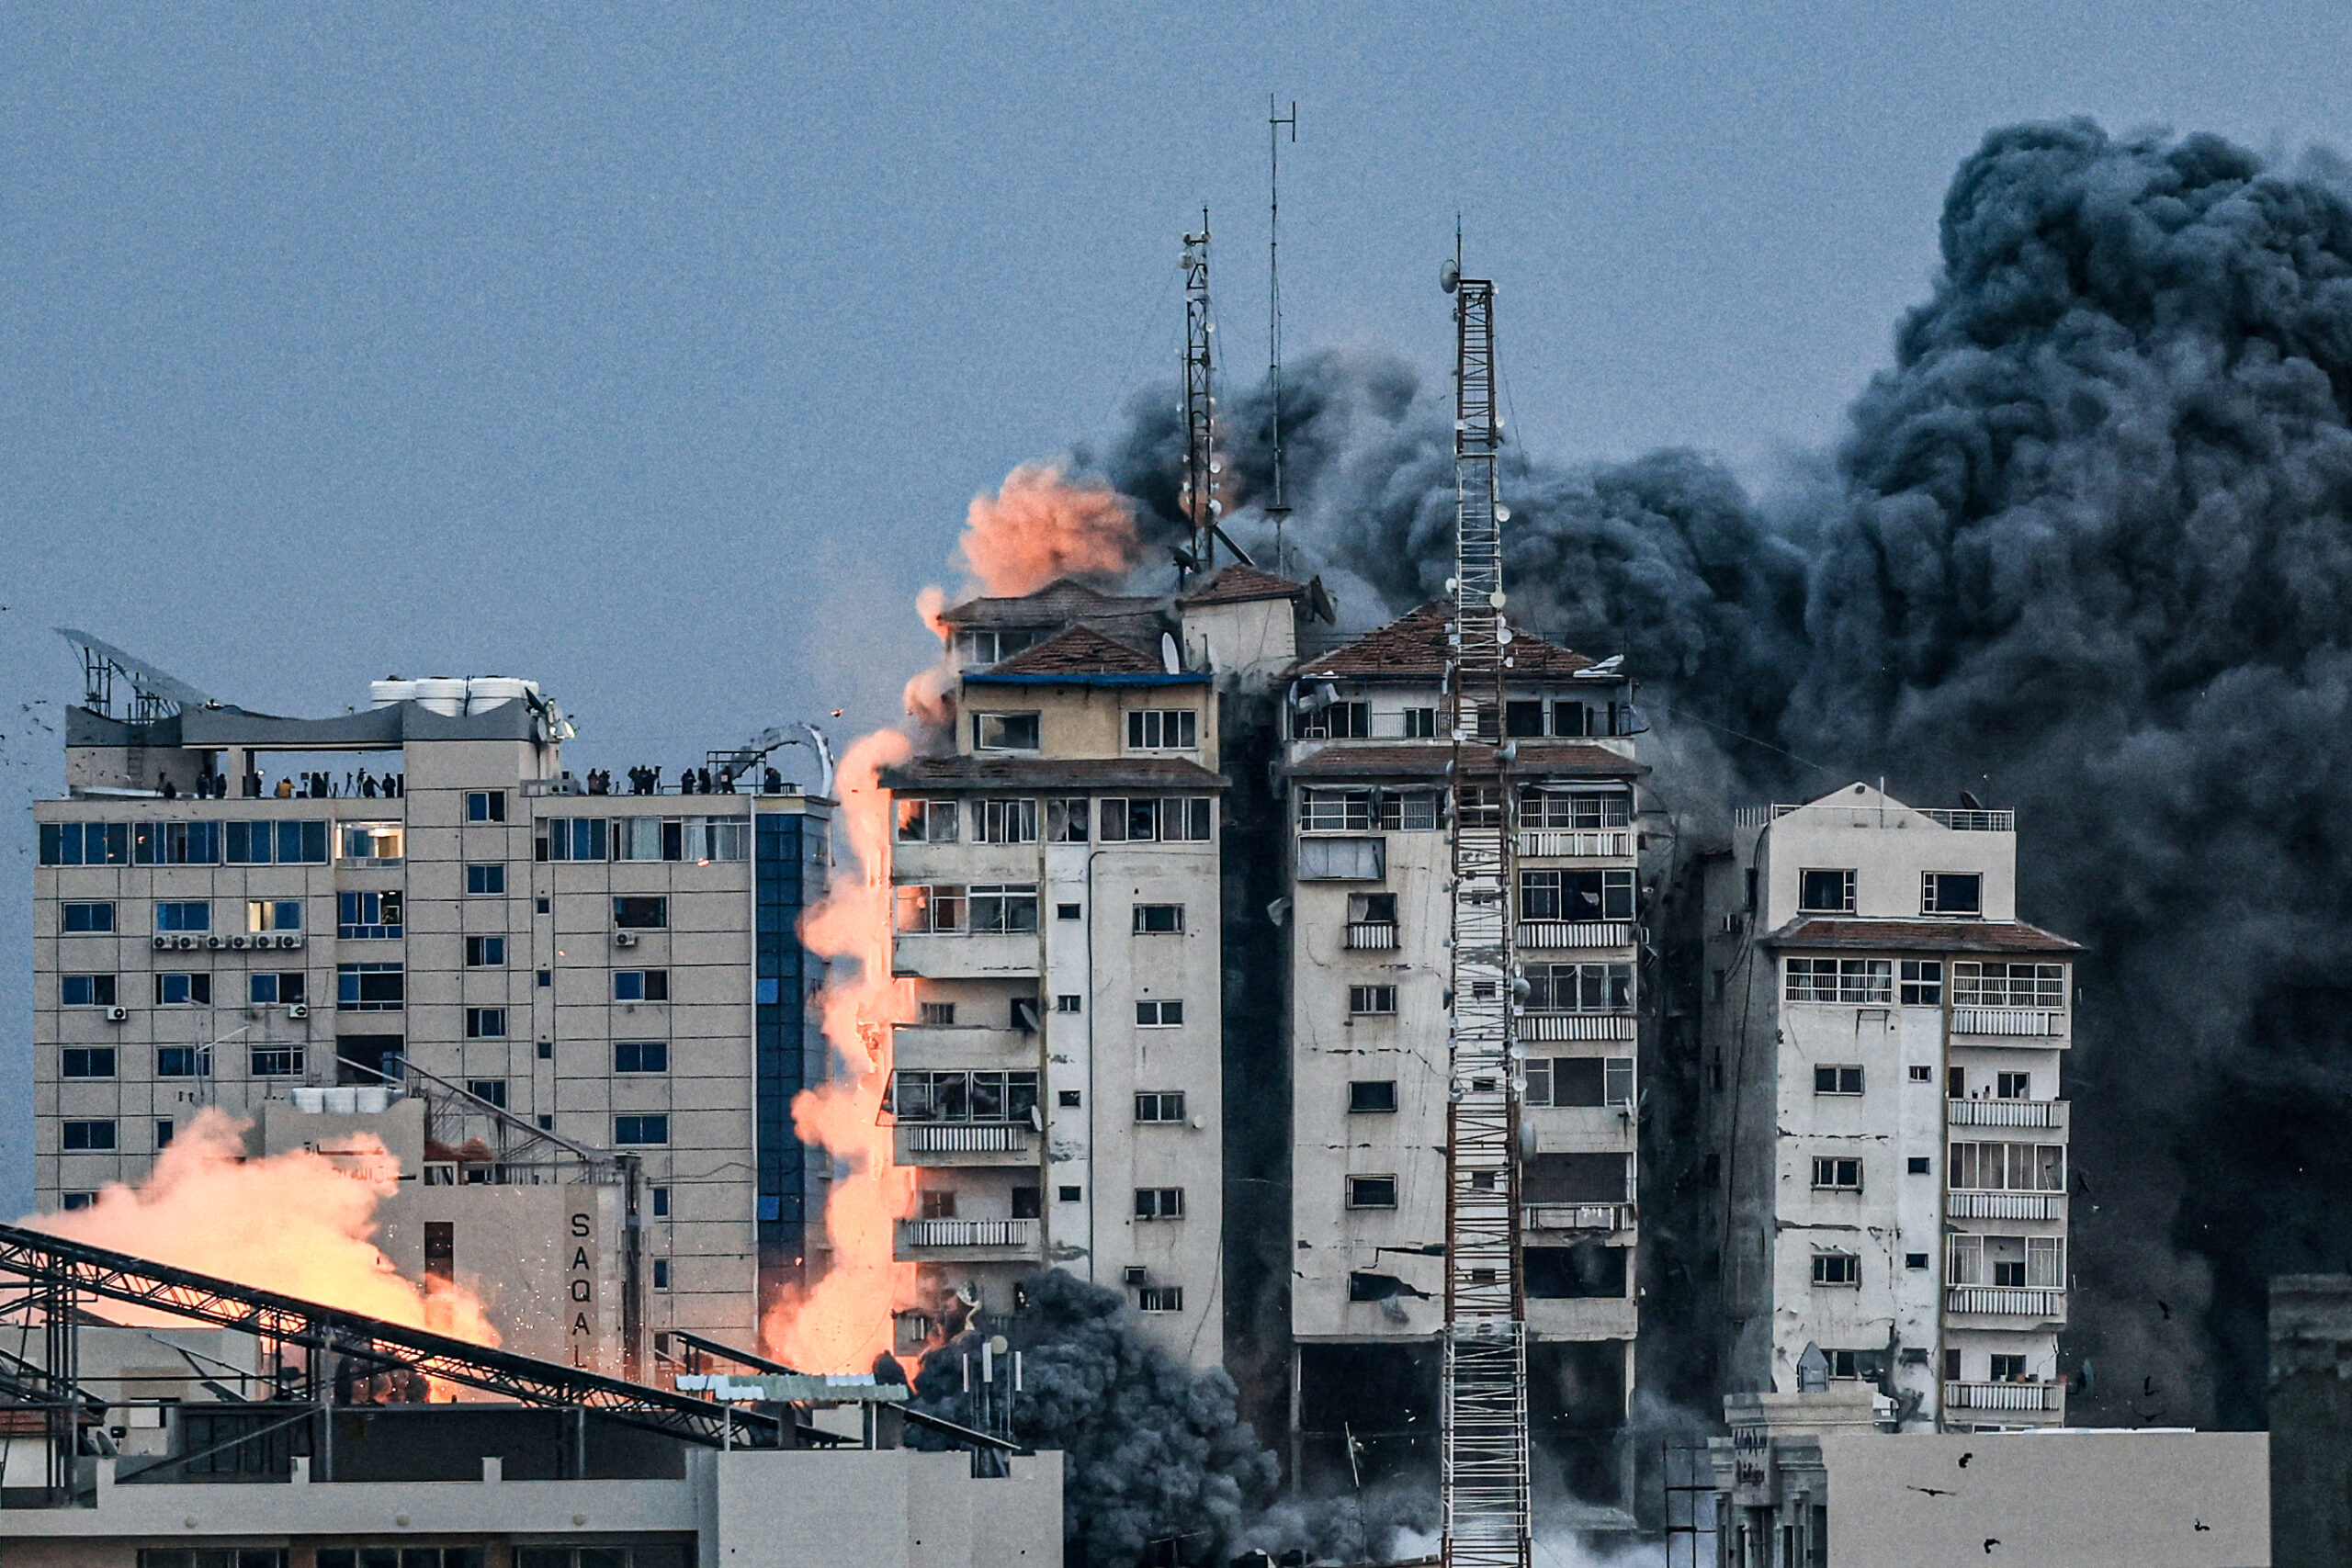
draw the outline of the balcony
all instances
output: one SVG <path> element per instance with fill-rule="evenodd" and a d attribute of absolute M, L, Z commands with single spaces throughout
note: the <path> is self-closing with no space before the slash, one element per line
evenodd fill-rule
<path fill-rule="evenodd" d="M 2059 1222 L 2064 1219 L 2063 1193 L 1990 1191 L 1953 1191 L 1947 1194 L 1947 1216 L 1953 1219 L 1996 1219 Z"/>
<path fill-rule="evenodd" d="M 1634 855 L 1634 840 L 1631 829 L 1571 830 L 1551 829 L 1526 829 L 1517 835 L 1517 855 L 1525 858 L 1625 859 Z"/>
<path fill-rule="evenodd" d="M 899 1222 L 898 1239 L 899 1255 L 936 1260 L 1020 1260 L 1035 1258 L 1039 1223 L 1034 1220 L 903 1219 Z"/>
<path fill-rule="evenodd" d="M 1346 927 L 1343 948 L 1348 951 L 1394 951 L 1398 945 L 1397 926 L 1393 922 L 1350 921 Z"/>
<path fill-rule="evenodd" d="M 1600 1297 L 1592 1298 L 1530 1298 L 1525 1306 L 1527 1325 L 1538 1339 L 1583 1342 L 1634 1339 L 1638 1335 L 1639 1303 L 1633 1298 Z"/>
<path fill-rule="evenodd" d="M 2058 1413 L 2064 1410 L 2064 1386 L 2058 1383 L 1947 1382 L 1944 1385 L 1944 1402 L 1947 1411 Z"/>
<path fill-rule="evenodd" d="M 1618 1233 L 1633 1231 L 1636 1223 L 1636 1206 L 1629 1202 L 1585 1202 L 1581 1203 L 1531 1203 L 1522 1206 L 1522 1226 L 1529 1231 L 1557 1232 Z"/>
<path fill-rule="evenodd" d="M 2069 1121 L 2069 1102 L 2062 1100 L 1957 1100 L 1947 1101 L 1947 1124 L 1956 1127 L 2019 1128 L 2066 1131 Z"/>
<path fill-rule="evenodd" d="M 1523 921 L 1518 927 L 1518 946 L 1527 950 L 1623 948 L 1634 946 L 1635 927 L 1632 921 Z"/>
<path fill-rule="evenodd" d="M 1978 1036 L 2007 1036 L 2036 1039 L 2062 1037 L 2066 1033 L 2066 1013 L 2059 1010 L 1967 1007 L 1953 1008 L 1951 1029 L 1953 1033 Z"/>
<path fill-rule="evenodd" d="M 1608 1014 L 1532 1012 L 1521 1015 L 1517 1035 L 1524 1043 L 1550 1043 L 1581 1041 L 1633 1041 L 1636 1036 L 1636 1021 L 1632 1014 Z"/>
<path fill-rule="evenodd" d="M 1041 971 L 1042 945 L 1035 932 L 1007 933 L 901 933 L 896 937 L 892 958 L 894 975 L 941 978 L 1033 978 Z"/>
<path fill-rule="evenodd" d="M 900 1123 L 897 1129 L 897 1156 L 899 1164 L 922 1166 L 1014 1166 L 1033 1163 L 1031 1128 L 1016 1123 Z"/>
<path fill-rule="evenodd" d="M 2065 1317 L 2065 1291 L 2058 1287 L 1952 1286 L 1947 1289 L 1945 1304 L 1947 1313 L 2033 1318 L 2043 1322 L 2063 1322 Z"/>

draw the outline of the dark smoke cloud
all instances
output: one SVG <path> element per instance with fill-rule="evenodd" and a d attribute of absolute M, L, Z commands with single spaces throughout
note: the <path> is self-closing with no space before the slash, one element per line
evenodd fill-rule
<path fill-rule="evenodd" d="M 1658 716 L 1658 784 L 1697 800 L 1737 777 L 1752 797 L 1879 775 L 1925 803 L 1973 788 L 2019 808 L 2024 912 L 2091 944 L 2067 1089 L 2075 1105 L 2074 1355 L 2096 1365 L 2077 1420 L 2259 1423 L 2263 1404 L 2262 1281 L 2276 1270 L 2352 1268 L 2352 218 L 2340 160 L 2313 155 L 2284 172 L 2213 136 L 2114 138 L 2085 120 L 1998 130 L 1956 172 L 1941 218 L 1942 272 L 1817 470 L 1758 502 L 1707 457 L 1670 451 L 1619 466 L 1556 467 L 1506 448 L 1510 582 L 1521 617 L 1571 645 L 1628 653 Z M 1284 408 L 1293 544 L 1365 623 L 1441 592 L 1451 549 L 1450 390 L 1379 355 L 1324 354 L 1292 368 Z M 1170 536 L 1181 439 L 1170 394 L 1151 392 L 1101 465 Z M 1227 396 L 1233 530 L 1262 555 L 1267 465 L 1262 391 Z"/>

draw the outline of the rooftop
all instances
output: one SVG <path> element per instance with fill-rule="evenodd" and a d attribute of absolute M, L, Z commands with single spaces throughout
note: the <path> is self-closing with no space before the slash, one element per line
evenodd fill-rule
<path fill-rule="evenodd" d="M 1023 596 L 976 597 L 941 611 L 940 620 L 952 628 L 1033 627 L 1086 622 L 1148 620 L 1160 615 L 1163 601 L 1155 597 L 1108 593 L 1070 577 L 1057 580 Z"/>
<path fill-rule="evenodd" d="M 997 676 L 1063 674 L 1164 674 L 1161 661 L 1087 625 L 1074 625 L 992 666 L 989 672 Z"/>
<path fill-rule="evenodd" d="M 1179 595 L 1178 604 L 1187 606 L 1242 603 L 1278 599 L 1298 600 L 1309 592 L 1306 586 L 1247 565 L 1236 563 L 1218 571 L 1196 590 Z"/>
<path fill-rule="evenodd" d="M 1288 678 L 1439 678 L 1449 666 L 1448 633 L 1454 609 L 1451 602 L 1436 599 L 1360 638 L 1299 660 L 1285 673 Z M 1571 676 L 1594 666 L 1595 660 L 1517 628 L 1510 647 L 1513 674 L 1519 678 Z"/>
<path fill-rule="evenodd" d="M 2080 944 L 2026 922 L 1973 920 L 1801 916 L 1770 934 L 1764 941 L 1773 947 L 1823 950 L 1910 951 L 1972 953 L 2063 954 L 2083 952 Z"/>

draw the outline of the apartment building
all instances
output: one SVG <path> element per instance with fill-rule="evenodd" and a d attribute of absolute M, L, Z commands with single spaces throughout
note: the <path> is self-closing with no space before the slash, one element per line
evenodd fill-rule
<path fill-rule="evenodd" d="M 1454 749 L 1446 689 L 1450 605 L 1440 601 L 1285 671 L 1283 773 L 1290 818 L 1295 1269 L 1289 1317 L 1296 1343 L 1294 1425 L 1310 1443 L 1398 1432 L 1400 1409 L 1433 1422 L 1433 1338 L 1443 1321 L 1452 898 L 1447 789 Z M 1621 1483 L 1611 1439 L 1631 1401 L 1636 1295 L 1641 903 L 1634 717 L 1623 671 L 1521 632 L 1501 710 L 1479 704 L 1464 726 L 1469 745 L 1498 749 L 1509 785 L 1501 800 L 1469 794 L 1464 811 L 1507 817 L 1512 830 L 1518 1038 L 1523 1054 L 1520 1171 L 1533 1426 L 1592 1495 Z"/>
<path fill-rule="evenodd" d="M 337 1146 L 365 1130 L 421 1167 L 385 1209 L 384 1244 L 397 1265 L 471 1284 L 499 1307 L 511 1343 L 546 1357 L 620 1368 L 673 1326 L 749 1343 L 763 1299 L 800 1277 L 820 1178 L 791 1132 L 790 1098 L 824 1070 L 823 1045 L 806 1011 L 820 976 L 795 935 L 799 911 L 825 885 L 829 802 L 817 795 L 591 795 L 560 767 L 561 713 L 527 681 L 378 682 L 368 707 L 322 720 L 274 716 L 217 701 L 91 639 L 83 639 L 90 688 L 67 718 L 67 798 L 36 803 L 35 1179 L 42 1208 L 78 1208 L 108 1182 L 137 1182 L 176 1132 L 207 1105 L 252 1120 L 251 1153 Z M 544 1290 L 546 1259 L 559 1255 L 562 1288 Z M 576 1201 L 517 1190 L 563 1188 Z"/>
<path fill-rule="evenodd" d="M 1725 1383 L 1734 1393 L 1791 1393 L 1850 1382 L 1876 1385 L 1901 1430 L 1983 1430 L 2064 1424 L 2065 1389 L 2057 1369 L 2057 1334 L 2066 1319 L 2068 1104 L 2060 1095 L 2061 1063 L 2070 1043 L 2073 942 L 2017 918 L 2015 821 L 2007 811 L 1914 808 L 1860 783 L 1805 803 L 1741 813 L 1730 850 L 1703 869 L 1706 966 L 1702 1031 L 1714 1250 L 1720 1260 Z"/>

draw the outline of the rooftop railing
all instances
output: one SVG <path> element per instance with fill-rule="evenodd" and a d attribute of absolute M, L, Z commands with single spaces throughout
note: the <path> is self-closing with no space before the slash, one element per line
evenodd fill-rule
<path fill-rule="evenodd" d="M 1925 807 L 1901 807 L 1955 831 L 2015 832 L 2015 813 L 2010 810 L 1960 809 Z M 1878 811 L 1879 807 L 1851 807 L 1835 803 L 1776 803 L 1770 806 L 1738 807 L 1734 810 L 1735 826 L 1759 829 L 1782 817 L 1815 806 L 1824 810 Z"/>

